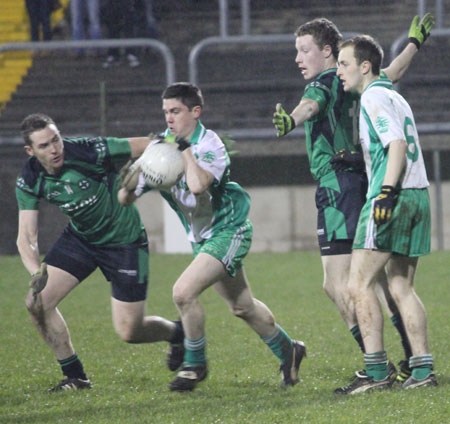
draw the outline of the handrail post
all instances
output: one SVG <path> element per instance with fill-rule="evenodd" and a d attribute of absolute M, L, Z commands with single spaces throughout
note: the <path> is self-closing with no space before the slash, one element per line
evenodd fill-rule
<path fill-rule="evenodd" d="M 242 35 L 250 35 L 250 0 L 241 0 L 241 29 Z"/>
<path fill-rule="evenodd" d="M 229 17 L 228 14 L 228 0 L 219 0 L 219 16 L 220 32 L 220 36 L 222 37 L 226 37 L 229 35 L 228 28 Z"/>

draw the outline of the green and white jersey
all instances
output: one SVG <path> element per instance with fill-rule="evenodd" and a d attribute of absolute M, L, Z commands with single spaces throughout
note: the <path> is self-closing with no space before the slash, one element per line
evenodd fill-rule
<path fill-rule="evenodd" d="M 29 158 L 16 183 L 16 194 L 19 210 L 39 210 L 40 199 L 44 199 L 57 206 L 69 219 L 69 224 L 78 236 L 91 244 L 112 246 L 132 243 L 138 239 L 143 227 L 136 207 L 123 207 L 118 203 L 117 196 L 119 186 L 115 164 L 123 162 L 129 158 L 131 153 L 130 145 L 126 139 L 108 138 L 72 138 L 63 140 L 64 150 L 64 164 L 59 174 L 55 175 L 49 175 L 35 157 Z"/>
<path fill-rule="evenodd" d="M 413 115 L 410 107 L 403 97 L 392 89 L 392 80 L 381 78 L 374 81 L 366 87 L 361 97 L 360 126 L 360 135 L 369 183 L 368 198 L 373 198 L 379 194 L 385 176 L 388 157 L 388 149 L 390 142 L 401 139 L 406 140 L 408 147 L 406 155 L 406 165 L 398 183 L 398 189 L 419 188 L 425 188 L 429 186 L 425 166 Z"/>
<path fill-rule="evenodd" d="M 246 222 L 250 206 L 250 196 L 238 183 L 230 181 L 230 159 L 223 143 L 216 133 L 207 129 L 199 122 L 190 141 L 192 150 L 199 166 L 214 175 L 214 181 L 208 189 L 200 195 L 196 195 L 190 192 L 184 174 L 179 182 L 168 191 L 161 191 L 162 195 L 178 215 L 184 226 L 190 242 L 198 243 L 213 237 L 225 228 L 238 227 Z M 139 196 L 150 189 L 141 174 L 135 194 Z M 166 130 L 166 135 L 171 134 Z"/>
<path fill-rule="evenodd" d="M 310 120 L 305 122 L 306 140 L 307 151 L 310 164 L 310 170 L 314 179 L 319 179 L 333 171 L 330 161 L 334 154 L 340 150 L 360 151 L 358 132 L 359 102 L 359 95 L 351 93 L 344 92 L 341 80 L 336 74 L 336 69 L 330 69 L 320 74 L 310 83 L 306 86 L 302 98 L 316 101 L 319 106 L 319 113 Z"/>

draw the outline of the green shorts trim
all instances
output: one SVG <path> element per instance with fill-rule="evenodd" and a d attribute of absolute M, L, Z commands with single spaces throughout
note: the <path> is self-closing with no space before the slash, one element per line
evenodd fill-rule
<path fill-rule="evenodd" d="M 233 277 L 236 275 L 236 271 L 242 267 L 242 261 L 249 251 L 251 246 L 253 232 L 253 228 L 250 221 L 246 220 L 242 226 L 236 227 L 228 227 L 215 235 L 211 238 L 199 243 L 192 243 L 193 252 L 195 257 L 200 253 L 207 253 L 223 263 L 228 273 Z"/>
<path fill-rule="evenodd" d="M 396 205 L 391 218 L 388 222 L 378 227 L 375 224 L 373 218 L 373 204 L 376 199 L 369 199 L 365 204 L 361 212 L 353 245 L 353 249 L 371 249 L 385 251 L 395 253 L 403 256 L 414 257 L 430 254 L 431 227 L 431 222 L 430 205 L 428 191 L 425 187 L 425 189 L 403 189 L 398 196 Z"/>

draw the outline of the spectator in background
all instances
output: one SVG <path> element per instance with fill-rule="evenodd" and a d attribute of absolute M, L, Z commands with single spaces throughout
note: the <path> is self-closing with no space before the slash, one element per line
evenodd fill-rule
<path fill-rule="evenodd" d="M 52 36 L 50 20 L 51 13 L 53 4 L 53 0 L 26 0 L 26 6 L 29 17 L 30 23 L 30 32 L 32 41 L 40 41 L 40 31 L 42 28 L 42 38 L 45 42 L 51 40 Z"/>
<path fill-rule="evenodd" d="M 158 39 L 158 32 L 156 20 L 154 15 L 153 6 L 153 0 L 134 0 L 136 21 L 137 35 L 140 37 L 151 38 Z"/>
<path fill-rule="evenodd" d="M 100 5 L 99 0 L 70 0 L 70 7 L 72 30 L 72 36 L 73 40 L 86 40 L 85 19 L 86 8 L 89 22 L 89 38 L 93 40 L 97 40 L 101 38 L 100 13 Z M 82 53 L 82 50 L 78 50 L 78 53 Z"/>
<path fill-rule="evenodd" d="M 124 0 L 110 0 L 104 4 L 102 16 L 104 16 L 105 23 L 107 30 L 107 38 L 114 39 L 125 38 L 123 39 L 135 38 L 136 30 L 136 11 L 134 1 Z M 103 64 L 103 68 L 110 68 L 110 67 L 120 63 L 120 48 L 110 48 L 108 51 L 106 60 Z M 139 66 L 140 62 L 135 48 L 124 48 L 125 55 L 129 65 L 132 68 Z"/>

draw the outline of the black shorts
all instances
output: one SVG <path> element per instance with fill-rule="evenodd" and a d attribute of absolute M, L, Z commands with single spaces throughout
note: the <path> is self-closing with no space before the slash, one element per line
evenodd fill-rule
<path fill-rule="evenodd" d="M 49 251 L 44 260 L 48 264 L 61 269 L 73 275 L 81 282 L 91 274 L 98 266 L 106 278 L 111 283 L 112 291 L 112 297 L 120 301 L 131 302 L 145 300 L 147 292 L 149 268 L 149 256 L 147 236 L 144 230 L 136 242 L 130 244 L 110 247 L 93 245 L 86 242 L 76 235 L 69 225 Z"/>
<path fill-rule="evenodd" d="M 318 210 L 317 231 L 319 248 L 320 247 L 321 255 L 334 255 L 351 253 L 351 247 L 355 234 L 360 212 L 366 200 L 367 186 L 367 179 L 366 175 L 353 172 L 341 171 L 343 172 L 331 173 L 320 179 L 317 186 L 316 195 L 316 206 Z"/>

